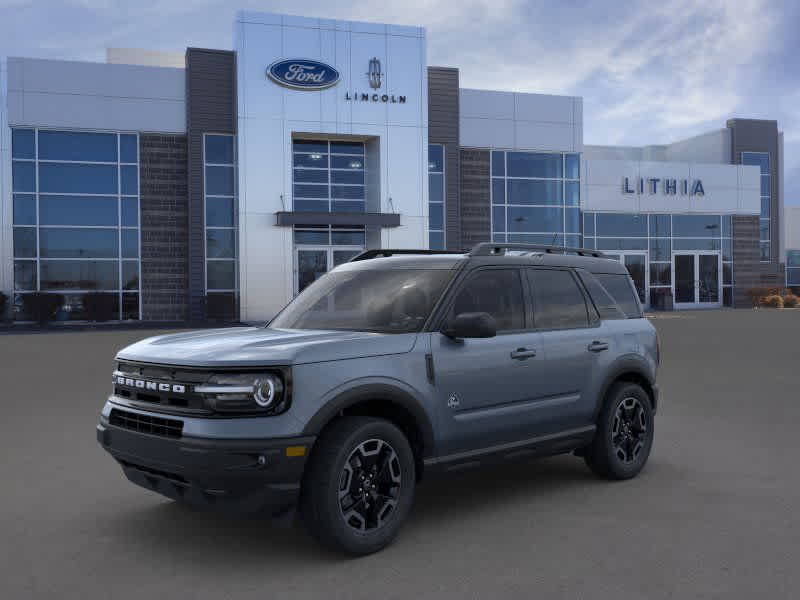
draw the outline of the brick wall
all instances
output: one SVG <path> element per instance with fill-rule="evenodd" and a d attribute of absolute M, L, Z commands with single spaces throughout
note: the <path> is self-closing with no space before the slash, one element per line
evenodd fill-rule
<path fill-rule="evenodd" d="M 462 149 L 460 153 L 460 169 L 461 183 L 460 187 L 461 205 L 461 240 L 463 248 L 468 249 L 477 243 L 491 241 L 490 159 L 490 152 L 486 150 Z"/>
<path fill-rule="evenodd" d="M 151 134 L 140 134 L 140 168 L 142 303 L 143 320 L 158 321 L 185 321 L 188 317 L 188 246 L 187 141 L 185 135 Z"/>

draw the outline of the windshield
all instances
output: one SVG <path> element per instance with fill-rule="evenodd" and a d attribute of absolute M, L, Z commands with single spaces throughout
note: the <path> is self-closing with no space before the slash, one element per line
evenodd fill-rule
<path fill-rule="evenodd" d="M 317 280 L 300 294 L 269 324 L 269 328 L 365 331 L 387 333 L 419 332 L 453 274 L 451 270 L 391 269 L 381 270 L 356 270 L 334 271 Z"/>

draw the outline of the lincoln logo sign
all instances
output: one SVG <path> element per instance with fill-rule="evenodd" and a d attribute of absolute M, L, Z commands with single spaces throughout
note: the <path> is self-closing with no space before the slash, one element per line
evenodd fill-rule
<path fill-rule="evenodd" d="M 274 62 L 268 67 L 267 72 L 268 77 L 277 83 L 286 87 L 303 90 L 317 90 L 329 88 L 337 84 L 340 78 L 339 72 L 334 68 L 324 63 L 312 60 L 302 59 L 288 59 Z"/>
<path fill-rule="evenodd" d="M 651 177 L 647 178 L 635 178 L 623 177 L 622 188 L 623 193 L 640 195 L 644 194 L 646 189 L 649 194 L 655 194 L 659 191 L 666 195 L 675 195 L 679 193 L 681 195 L 704 196 L 704 188 L 701 180 L 698 179 L 694 180 L 667 178 L 664 179 Z"/>

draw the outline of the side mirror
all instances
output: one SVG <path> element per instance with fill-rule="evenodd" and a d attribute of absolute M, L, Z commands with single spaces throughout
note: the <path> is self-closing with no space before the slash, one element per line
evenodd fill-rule
<path fill-rule="evenodd" d="M 441 333 L 451 338 L 488 338 L 496 336 L 497 328 L 495 319 L 487 313 L 483 312 L 474 312 L 470 313 L 460 313 L 448 324 L 442 329 Z"/>

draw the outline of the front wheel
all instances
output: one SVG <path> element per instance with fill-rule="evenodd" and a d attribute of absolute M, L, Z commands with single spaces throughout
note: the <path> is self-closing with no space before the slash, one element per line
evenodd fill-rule
<path fill-rule="evenodd" d="M 325 430 L 317 442 L 304 480 L 301 495 L 301 509 L 304 520 L 312 535 L 329 548 L 354 555 L 363 555 L 378 551 L 390 543 L 397 534 L 412 505 L 416 480 L 414 456 L 407 439 L 401 431 L 388 421 L 369 417 L 345 417 L 336 421 Z"/>
<path fill-rule="evenodd" d="M 604 478 L 620 480 L 635 477 L 643 468 L 649 456 L 653 441 L 654 425 L 652 406 L 649 396 L 643 388 L 636 383 L 620 382 L 613 385 L 609 390 L 598 420 L 596 433 L 592 442 L 586 449 L 584 458 L 587 464 L 594 473 Z"/>

